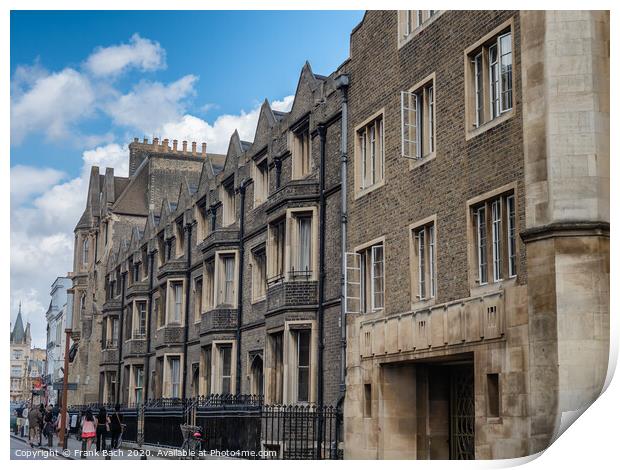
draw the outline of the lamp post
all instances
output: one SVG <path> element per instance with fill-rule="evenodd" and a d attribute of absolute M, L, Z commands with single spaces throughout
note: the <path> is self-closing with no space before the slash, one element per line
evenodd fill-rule
<path fill-rule="evenodd" d="M 69 345 L 71 337 L 71 328 L 65 329 L 66 336 L 63 380 L 62 397 L 61 420 L 61 426 L 59 438 L 62 443 L 63 450 L 67 450 L 67 442 L 65 438 L 67 413 L 67 396 L 69 364 Z"/>

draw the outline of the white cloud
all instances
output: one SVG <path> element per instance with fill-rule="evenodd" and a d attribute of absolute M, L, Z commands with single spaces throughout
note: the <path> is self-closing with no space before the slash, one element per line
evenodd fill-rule
<path fill-rule="evenodd" d="M 143 38 L 136 34 L 131 37 L 129 44 L 123 44 L 106 47 L 99 47 L 90 55 L 86 61 L 86 68 L 94 75 L 99 77 L 116 75 L 132 67 L 135 67 L 143 71 L 151 71 L 166 68 L 166 56 L 165 51 L 158 42 Z"/>
<path fill-rule="evenodd" d="M 157 133 L 164 138 L 202 142 L 207 142 L 208 152 L 225 153 L 232 133 L 237 130 L 242 140 L 253 141 L 260 110 L 260 104 L 249 112 L 241 111 L 238 115 L 229 114 L 221 115 L 211 124 L 204 120 L 189 114 L 184 115 L 180 119 L 168 122 L 157 129 Z M 291 95 L 271 103 L 272 109 L 280 111 L 289 111 L 295 96 Z"/>
<path fill-rule="evenodd" d="M 12 144 L 20 143 L 25 136 L 31 132 L 42 130 L 48 139 L 66 138 L 69 134 L 70 128 L 80 120 L 92 114 L 94 110 L 95 94 L 89 80 L 74 69 L 67 68 L 59 72 L 51 74 L 46 74 L 39 72 L 38 78 L 32 80 L 27 90 L 22 87 L 29 84 L 19 77 L 19 92 L 11 98 L 11 128 Z"/>
<path fill-rule="evenodd" d="M 17 205 L 22 203 L 28 198 L 35 195 L 43 193 L 56 184 L 64 177 L 64 173 L 55 169 L 49 168 L 40 168 L 22 165 L 11 166 L 10 181 L 11 185 L 10 189 L 11 197 L 11 205 Z"/>
<path fill-rule="evenodd" d="M 83 154 L 84 168 L 87 172 L 91 166 L 99 166 L 101 172 L 103 172 L 106 167 L 114 168 L 115 172 L 115 176 L 127 176 L 129 167 L 129 151 L 127 146 L 122 146 L 115 143 L 103 146 L 90 150 L 85 151 Z"/>
<path fill-rule="evenodd" d="M 140 82 L 131 91 L 104 105 L 104 109 L 117 125 L 130 127 L 141 131 L 145 133 L 150 134 L 164 123 L 179 119 L 185 110 L 184 100 L 195 93 L 194 87 L 197 77 L 193 75 L 186 75 L 180 79 L 167 85 L 157 82 Z"/>

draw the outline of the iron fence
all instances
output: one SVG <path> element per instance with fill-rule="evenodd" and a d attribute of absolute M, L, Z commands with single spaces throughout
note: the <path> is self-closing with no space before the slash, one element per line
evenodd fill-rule
<path fill-rule="evenodd" d="M 181 447 L 183 443 L 181 424 L 199 425 L 203 431 L 203 450 L 233 453 L 244 458 L 269 459 L 343 459 L 342 409 L 335 406 L 265 404 L 261 395 L 227 395 L 201 396 L 188 399 L 167 398 L 150 400 L 139 407 L 121 406 L 125 428 L 123 440 L 140 444 L 171 447 Z M 102 405 L 111 412 L 114 405 L 94 403 L 71 408 L 70 413 L 80 413 L 89 408 L 96 412 Z"/>

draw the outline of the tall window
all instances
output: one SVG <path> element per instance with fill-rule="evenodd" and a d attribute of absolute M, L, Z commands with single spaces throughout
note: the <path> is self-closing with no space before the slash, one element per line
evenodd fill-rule
<path fill-rule="evenodd" d="M 269 334 L 269 341 L 271 361 L 270 374 L 270 396 L 269 398 L 272 403 L 283 403 L 283 332 Z"/>
<path fill-rule="evenodd" d="M 184 254 L 184 237 L 183 220 L 181 219 L 175 223 L 175 241 L 176 239 L 175 248 L 175 252 L 176 258 L 182 257 Z"/>
<path fill-rule="evenodd" d="M 208 220 L 205 205 L 198 205 L 195 207 L 197 231 L 196 236 L 196 244 L 200 244 L 206 237 L 208 233 Z"/>
<path fill-rule="evenodd" d="M 180 385 L 181 381 L 180 366 L 180 356 L 168 356 L 168 363 L 170 378 L 170 398 L 180 398 Z"/>
<path fill-rule="evenodd" d="M 296 245 L 293 252 L 294 256 L 293 264 L 291 267 L 291 274 L 295 277 L 309 277 L 312 273 L 312 214 L 301 214 L 294 216 Z"/>
<path fill-rule="evenodd" d="M 166 245 L 164 236 L 164 232 L 160 232 L 162 233 L 158 234 L 157 241 L 158 263 L 159 266 L 163 265 L 166 261 Z"/>
<path fill-rule="evenodd" d="M 119 325 L 119 321 L 118 317 L 109 317 L 110 325 L 110 329 L 107 331 L 110 331 L 111 336 L 109 339 L 109 343 L 112 348 L 116 348 L 118 345 L 118 337 L 119 331 L 118 327 Z"/>
<path fill-rule="evenodd" d="M 201 358 L 203 366 L 199 367 L 201 371 L 204 371 L 202 379 L 202 389 L 201 393 L 208 396 L 211 392 L 211 384 L 212 362 L 212 350 L 211 346 L 207 346 L 202 348 L 202 356 Z"/>
<path fill-rule="evenodd" d="M 204 302 L 205 310 L 211 310 L 214 306 L 214 297 L 215 263 L 213 258 L 205 263 L 204 280 Z"/>
<path fill-rule="evenodd" d="M 265 298 L 267 289 L 266 260 L 266 253 L 264 245 L 252 251 L 252 300 L 257 301 Z"/>
<path fill-rule="evenodd" d="M 369 188 L 383 181 L 384 175 L 383 120 L 383 116 L 379 115 L 357 130 L 357 141 L 356 148 L 358 157 L 358 186 L 360 191 Z"/>
<path fill-rule="evenodd" d="M 516 276 L 516 211 L 514 194 L 509 193 L 498 197 L 495 197 L 473 207 L 473 216 L 476 260 L 478 279 L 478 284 L 486 284 L 490 278 L 492 283 Z"/>
<path fill-rule="evenodd" d="M 138 404 L 142 403 L 143 399 L 143 392 L 144 372 L 143 368 L 139 366 L 134 366 L 134 404 Z"/>
<path fill-rule="evenodd" d="M 468 128 L 477 128 L 513 109 L 513 72 L 512 35 L 510 27 L 504 29 L 501 33 L 493 36 L 488 40 L 471 48 L 466 52 L 469 64 L 467 72 L 467 86 L 469 90 L 469 98 L 467 102 L 468 110 L 467 114 Z"/>
<path fill-rule="evenodd" d="M 183 295 L 183 281 L 171 281 L 169 285 L 170 285 L 170 294 L 169 313 L 167 319 L 167 324 L 174 324 L 178 325 L 182 323 Z"/>
<path fill-rule="evenodd" d="M 347 254 L 347 310 L 352 313 L 361 312 L 369 313 L 380 310 L 384 308 L 384 247 L 383 242 L 381 242 L 356 252 Z M 352 284 L 355 284 L 355 289 L 352 289 Z M 349 297 L 355 300 L 352 303 Z"/>
<path fill-rule="evenodd" d="M 84 238 L 82 242 L 82 265 L 84 266 L 88 265 L 89 257 L 89 242 L 88 238 Z"/>
<path fill-rule="evenodd" d="M 194 321 L 199 322 L 201 318 L 202 311 L 203 291 L 203 281 L 202 277 L 195 279 L 194 284 Z"/>
<path fill-rule="evenodd" d="M 236 255 L 233 253 L 217 254 L 218 262 L 218 274 L 218 294 L 217 305 L 221 305 L 234 306 L 236 303 L 235 295 L 236 295 L 235 275 L 236 265 Z"/>
<path fill-rule="evenodd" d="M 134 339 L 142 339 L 146 337 L 147 315 L 147 307 L 146 302 L 141 301 L 136 303 L 135 314 L 136 316 L 134 321 L 135 323 Z"/>
<path fill-rule="evenodd" d="M 269 187 L 268 176 L 269 175 L 268 166 L 267 155 L 264 155 L 254 162 L 253 174 L 254 188 L 254 207 L 258 206 L 267 200 Z"/>
<path fill-rule="evenodd" d="M 435 228 L 434 223 L 432 222 L 413 228 L 412 232 L 413 238 L 412 256 L 413 262 L 413 287 L 414 295 L 416 300 L 426 300 L 430 298 L 434 298 L 436 294 L 436 275 Z"/>
<path fill-rule="evenodd" d="M 302 178 L 311 172 L 311 142 L 308 122 L 307 122 L 293 132 L 292 166 L 293 178 L 294 179 Z"/>
<path fill-rule="evenodd" d="M 285 251 L 286 247 L 285 243 L 286 235 L 286 223 L 285 219 L 281 219 L 269 225 L 268 266 L 268 270 L 269 274 L 268 283 L 274 283 L 283 279 L 285 270 Z"/>
<path fill-rule="evenodd" d="M 231 372 L 232 366 L 231 362 L 232 358 L 232 347 L 229 345 L 220 345 L 219 348 L 221 372 L 221 394 L 231 394 L 231 381 L 232 377 Z"/>
<path fill-rule="evenodd" d="M 295 332 L 296 339 L 297 373 L 297 401 L 306 402 L 310 400 L 310 346 L 311 330 L 307 329 L 302 329 Z"/>
<path fill-rule="evenodd" d="M 435 102 L 434 79 L 431 79 L 422 85 L 409 91 L 405 91 L 401 92 L 401 117 L 402 155 L 407 158 L 419 160 L 431 154 L 435 151 Z"/>
<path fill-rule="evenodd" d="M 222 217 L 222 223 L 224 227 L 230 225 L 235 222 L 236 216 L 236 209 L 235 205 L 236 203 L 234 187 L 234 178 L 230 178 L 222 184 L 222 194 L 221 198 L 222 202 L 222 208 L 223 212 Z"/>

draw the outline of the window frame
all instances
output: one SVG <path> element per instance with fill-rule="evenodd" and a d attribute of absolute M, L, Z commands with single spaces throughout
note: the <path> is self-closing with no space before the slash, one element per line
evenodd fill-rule
<path fill-rule="evenodd" d="M 290 148 L 292 158 L 291 171 L 291 180 L 297 180 L 302 179 L 311 174 L 313 169 L 312 158 L 312 134 L 310 131 L 310 125 L 309 118 L 307 118 L 289 130 Z"/>
<path fill-rule="evenodd" d="M 194 323 L 200 323 L 202 314 L 203 306 L 203 291 L 204 287 L 203 276 L 201 275 L 193 278 L 193 286 L 194 308 Z M 197 287 L 200 286 L 200 288 Z"/>
<path fill-rule="evenodd" d="M 406 90 L 401 91 L 401 156 L 410 160 L 410 169 L 415 168 L 435 158 L 437 141 L 436 96 L 436 73 L 433 72 Z M 411 147 L 412 143 L 415 147 L 414 154 L 407 146 Z M 415 129 L 415 140 L 411 135 L 411 129 Z M 413 113 L 415 124 L 411 124 Z"/>
<path fill-rule="evenodd" d="M 400 10 L 397 12 L 398 32 L 398 47 L 399 49 L 420 33 L 436 20 L 445 10 Z"/>
<path fill-rule="evenodd" d="M 384 107 L 367 118 L 354 128 L 354 197 L 357 199 L 381 187 L 385 184 L 385 139 L 386 117 L 385 109 Z M 368 171 L 368 154 L 373 167 L 372 172 L 375 176 L 375 181 L 371 184 L 366 184 L 366 179 Z M 376 145 L 371 150 L 369 147 L 371 141 L 380 146 L 380 153 L 378 161 L 377 159 Z M 379 129 L 379 136 L 377 139 L 376 130 L 374 140 L 372 137 L 371 129 Z"/>
<path fill-rule="evenodd" d="M 269 194 L 269 176 L 268 155 L 266 151 L 256 156 L 252 161 L 253 196 L 253 209 L 258 207 L 267 201 Z"/>
<path fill-rule="evenodd" d="M 515 36 L 514 19 L 510 18 L 495 28 L 475 43 L 464 50 L 465 90 L 465 137 L 466 141 L 479 135 L 513 117 L 515 113 L 515 74 L 514 70 L 515 62 Z M 497 116 L 494 115 L 492 86 L 491 67 L 489 60 L 489 49 L 495 47 L 497 52 L 497 78 L 498 82 L 497 99 Z M 505 100 L 502 81 L 501 60 L 506 55 L 510 55 L 511 65 L 509 75 L 510 107 L 504 107 L 503 102 Z M 510 53 L 502 54 L 500 45 L 501 39 L 510 34 Z M 480 65 L 476 59 L 481 56 Z M 478 101 L 481 96 L 482 100 Z"/>
<path fill-rule="evenodd" d="M 165 326 L 184 326 L 184 322 L 185 296 L 183 295 L 185 288 L 185 278 L 172 278 L 167 281 L 167 285 Z M 174 322 L 171 315 L 176 308 L 175 308 L 178 303 L 179 305 L 179 322 Z M 175 286 L 180 285 L 180 290 L 181 302 L 177 302 Z"/>
<path fill-rule="evenodd" d="M 236 193 L 234 183 L 234 175 L 232 175 L 222 182 L 220 186 L 220 197 L 222 209 L 222 227 L 228 227 L 234 224 L 237 220 L 236 209 Z"/>
<path fill-rule="evenodd" d="M 251 267 L 252 277 L 251 300 L 252 303 L 256 303 L 265 300 L 268 286 L 267 281 L 267 250 L 266 243 L 262 243 L 251 249 Z M 258 265 L 262 264 L 262 268 Z M 260 260 L 262 257 L 262 263 Z"/>
<path fill-rule="evenodd" d="M 437 215 L 435 214 L 415 222 L 409 225 L 410 261 L 410 280 L 411 308 L 413 309 L 435 304 L 437 296 Z M 419 234 L 424 232 L 423 259 L 423 263 L 420 263 L 420 241 Z M 424 283 L 421 282 L 421 269 L 424 277 Z M 423 297 L 421 291 L 422 286 L 424 290 Z"/>
<path fill-rule="evenodd" d="M 183 357 L 183 353 L 164 353 L 164 368 L 162 382 L 164 385 L 163 389 L 164 397 L 169 398 L 180 398 L 184 376 L 184 371 L 182 371 Z M 178 360 L 179 368 L 179 379 L 178 383 L 173 383 L 172 371 L 172 360 L 176 360 Z M 175 385 L 178 387 L 178 397 L 173 396 Z"/>
<path fill-rule="evenodd" d="M 214 298 L 215 308 L 237 308 L 237 303 L 238 278 L 239 262 L 238 250 L 222 250 L 215 253 L 215 300 Z M 228 259 L 233 258 L 232 266 L 233 268 L 232 277 L 231 281 L 226 279 L 226 259 Z M 226 302 L 225 291 L 228 282 L 232 282 L 232 290 L 230 294 L 232 298 L 230 303 Z"/>
<path fill-rule="evenodd" d="M 520 249 L 517 237 L 519 230 L 519 215 L 517 182 L 506 185 L 478 196 L 467 201 L 468 245 L 469 273 L 471 296 L 495 290 L 499 287 L 515 283 L 519 273 L 519 257 Z M 514 204 L 514 223 L 513 232 L 509 230 L 509 218 L 506 214 L 509 201 Z M 483 227 L 486 237 L 486 241 L 483 253 L 486 258 L 481 262 L 479 235 L 480 227 Z M 501 201 L 499 208 L 501 217 L 497 220 L 495 230 L 493 226 L 493 211 L 492 207 L 495 201 Z M 511 249 L 511 237 L 513 247 L 514 273 L 512 270 L 510 261 Z M 499 237 L 499 246 L 493 247 L 494 230 Z M 479 224 L 479 215 L 482 210 L 484 211 L 484 224 Z M 486 274 L 486 282 L 481 272 Z M 498 273 L 496 265 L 500 266 Z M 499 264 L 497 257 L 499 253 Z"/>
<path fill-rule="evenodd" d="M 359 256 L 360 272 L 360 290 L 359 308 L 361 314 L 371 314 L 384 311 L 386 299 L 386 287 L 385 283 L 386 275 L 386 240 L 384 236 L 378 238 L 361 245 L 354 248 L 353 252 Z M 378 263 L 375 258 L 378 252 L 375 247 L 382 246 L 382 261 L 381 259 L 382 273 L 381 277 L 382 287 L 381 295 L 382 297 L 382 305 L 378 307 L 375 305 L 377 292 L 377 279 L 375 276 L 375 267 Z"/>

